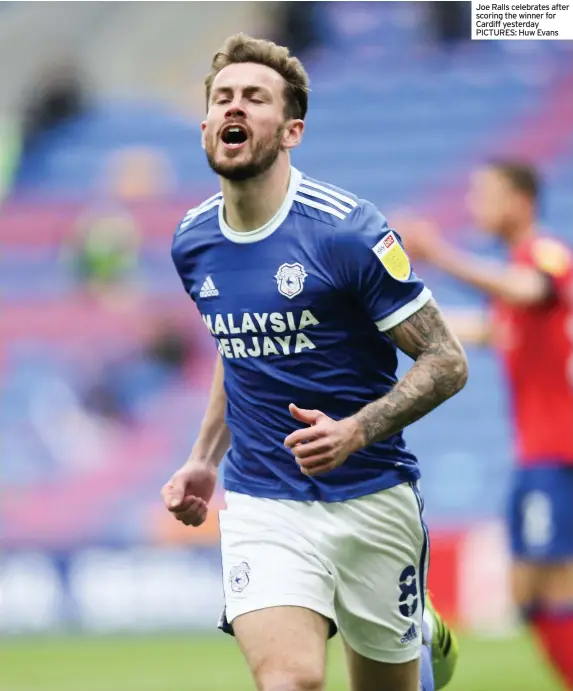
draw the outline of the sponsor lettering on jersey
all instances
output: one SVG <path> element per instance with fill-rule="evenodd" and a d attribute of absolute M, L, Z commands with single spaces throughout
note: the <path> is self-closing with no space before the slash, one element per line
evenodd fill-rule
<path fill-rule="evenodd" d="M 303 310 L 299 313 L 290 312 L 253 313 L 245 312 L 238 316 L 231 313 L 223 314 L 202 314 L 203 321 L 212 335 L 218 339 L 218 349 L 222 356 L 230 359 L 234 358 L 263 357 L 271 355 L 287 355 L 298 354 L 306 349 L 313 350 L 316 346 L 303 330 L 320 323 L 310 310 Z"/>

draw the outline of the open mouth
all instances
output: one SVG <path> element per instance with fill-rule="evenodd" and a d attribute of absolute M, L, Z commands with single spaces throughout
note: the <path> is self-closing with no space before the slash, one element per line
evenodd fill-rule
<path fill-rule="evenodd" d="M 226 147 L 234 149 L 240 147 L 247 141 L 248 137 L 247 132 L 240 126 L 233 125 L 225 128 L 221 135 L 221 138 Z"/>

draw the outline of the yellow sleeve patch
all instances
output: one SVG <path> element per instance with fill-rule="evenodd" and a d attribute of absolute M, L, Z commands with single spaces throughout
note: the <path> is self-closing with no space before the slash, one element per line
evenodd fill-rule
<path fill-rule="evenodd" d="M 371 249 L 378 258 L 390 276 L 399 281 L 405 281 L 409 279 L 411 272 L 410 260 L 393 232 L 390 232 Z"/>
<path fill-rule="evenodd" d="M 544 273 L 555 277 L 559 277 L 565 274 L 569 269 L 571 261 L 568 251 L 562 244 L 554 240 L 547 238 L 540 238 L 533 243 L 532 248 L 532 258 L 537 268 Z"/>

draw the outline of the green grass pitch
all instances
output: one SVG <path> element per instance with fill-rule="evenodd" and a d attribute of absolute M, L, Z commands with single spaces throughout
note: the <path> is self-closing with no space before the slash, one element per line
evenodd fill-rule
<path fill-rule="evenodd" d="M 253 687 L 242 658 L 232 639 L 221 634 L 171 636 L 103 637 L 0 639 L 0 691 L 229 691 L 252 691 Z M 524 636 L 507 640 L 481 640 L 467 637 L 461 639 L 462 657 L 455 677 L 447 691 L 559 691 L 560 687 L 540 660 L 531 643 Z M 342 650 L 334 641 L 329 649 L 328 691 L 346 691 L 347 687 Z"/>

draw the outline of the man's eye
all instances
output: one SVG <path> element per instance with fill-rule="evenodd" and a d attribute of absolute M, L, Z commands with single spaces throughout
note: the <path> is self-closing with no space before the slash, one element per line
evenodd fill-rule
<path fill-rule="evenodd" d="M 225 104 L 230 102 L 231 101 L 227 98 L 220 98 L 222 99 L 217 99 L 216 104 Z"/>

